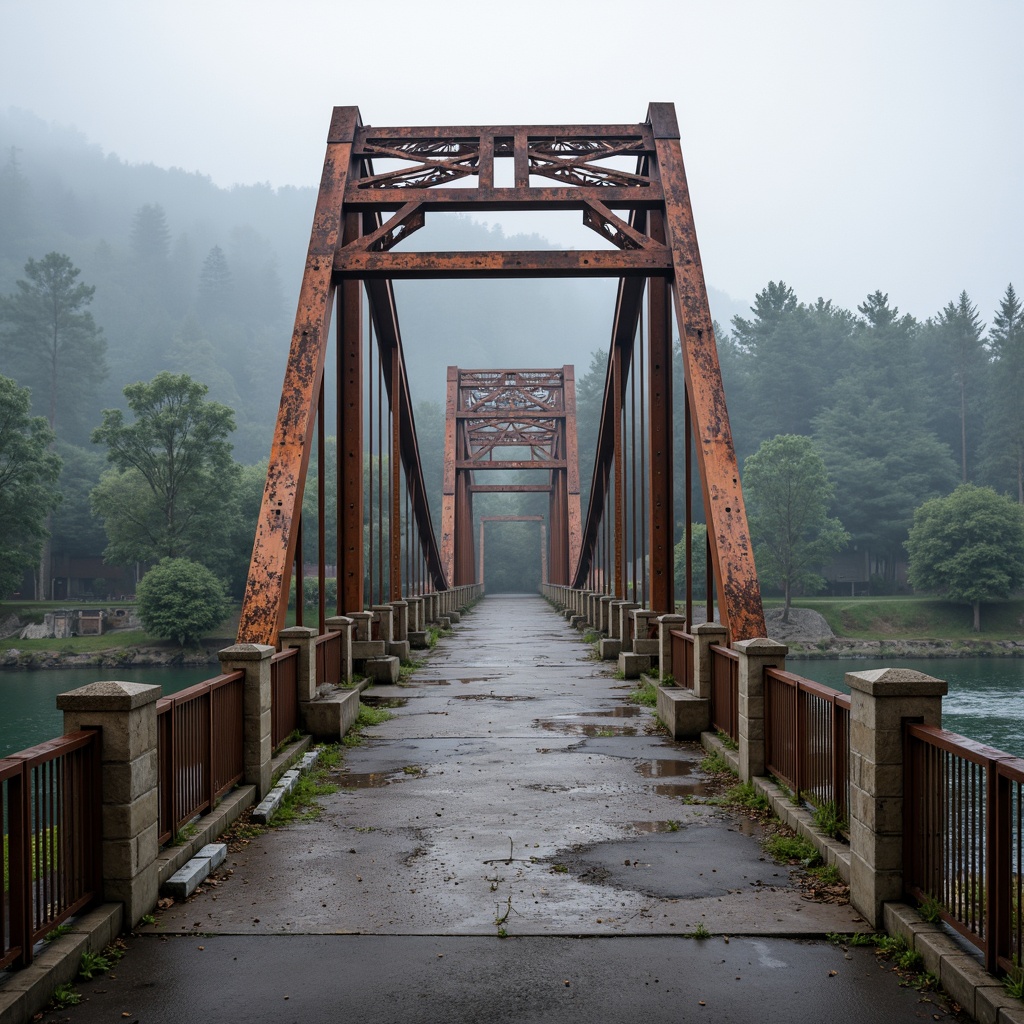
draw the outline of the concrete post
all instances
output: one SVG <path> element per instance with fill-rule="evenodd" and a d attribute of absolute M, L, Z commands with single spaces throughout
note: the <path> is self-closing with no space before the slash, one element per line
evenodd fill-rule
<path fill-rule="evenodd" d="M 407 602 L 409 610 L 408 623 L 408 630 L 415 632 L 421 632 L 424 628 L 423 610 L 424 606 L 424 602 L 422 597 L 410 597 Z"/>
<path fill-rule="evenodd" d="M 409 623 L 409 602 L 404 600 L 400 600 L 392 603 L 393 615 L 393 632 L 395 641 L 404 641 L 408 639 Z"/>
<path fill-rule="evenodd" d="M 64 734 L 91 728 L 101 729 L 102 843 L 103 896 L 106 900 L 124 903 L 125 925 L 132 926 L 154 907 L 158 894 L 157 858 L 159 826 L 157 729 L 156 702 L 162 693 L 159 686 L 117 681 L 97 682 L 57 696 L 57 707 L 64 712 Z"/>
<path fill-rule="evenodd" d="M 337 632 L 341 634 L 340 676 L 338 685 L 350 685 L 353 679 L 352 646 L 354 624 L 352 619 L 346 616 L 332 616 L 325 619 L 325 628 L 331 632 Z"/>
<path fill-rule="evenodd" d="M 274 652 L 274 647 L 258 644 L 237 644 L 220 651 L 218 655 L 224 673 L 244 671 L 243 698 L 243 761 L 245 782 L 256 786 L 257 801 L 262 800 L 270 790 L 271 784 L 272 733 L 270 660 Z"/>
<path fill-rule="evenodd" d="M 596 625 L 598 631 L 609 636 L 611 635 L 610 625 L 611 615 L 611 605 L 615 598 L 610 595 L 601 595 L 598 602 L 598 621 Z"/>
<path fill-rule="evenodd" d="M 315 640 L 318 632 L 310 627 L 294 626 L 280 630 L 278 635 L 283 649 L 298 648 L 298 699 L 300 703 L 315 699 L 317 689 Z"/>
<path fill-rule="evenodd" d="M 903 798 L 904 776 L 902 726 L 907 719 L 941 727 L 942 698 L 947 692 L 946 682 L 912 670 L 890 668 L 847 674 L 845 678 L 851 692 L 850 751 L 850 871 L 851 903 L 874 928 L 883 926 L 883 903 L 903 897 Z"/>
<path fill-rule="evenodd" d="M 658 638 L 658 653 L 660 674 L 663 679 L 671 675 L 678 680 L 684 678 L 682 667 L 673 666 L 672 655 L 671 630 L 685 630 L 686 620 L 684 615 L 666 614 L 658 618 L 659 633 Z"/>
<path fill-rule="evenodd" d="M 621 646 L 621 651 L 632 652 L 633 632 L 634 621 L 631 614 L 641 607 L 637 602 L 624 601 L 619 605 L 617 614 L 618 620 L 618 636 Z"/>
<path fill-rule="evenodd" d="M 348 617 L 353 623 L 353 640 L 358 641 L 369 641 L 371 637 L 373 613 L 369 611 L 348 612 Z"/>
<path fill-rule="evenodd" d="M 632 649 L 635 654 L 649 656 L 653 659 L 659 655 L 659 641 L 657 637 L 650 637 L 651 629 L 657 627 L 658 615 L 649 609 L 640 608 L 630 613 L 632 624 Z"/>
<path fill-rule="evenodd" d="M 694 696 L 703 699 L 711 700 L 712 673 L 711 646 L 724 644 L 728 633 L 727 628 L 715 621 L 694 626 L 690 634 L 694 636 Z"/>
<path fill-rule="evenodd" d="M 391 604 L 380 604 L 371 606 L 371 610 L 373 614 L 373 621 L 378 624 L 378 634 L 376 639 L 382 640 L 389 645 L 395 638 L 394 633 L 394 611 Z"/>
<path fill-rule="evenodd" d="M 738 692 L 739 774 L 742 781 L 751 781 L 754 777 L 764 775 L 766 770 L 764 671 L 766 667 L 785 668 L 785 659 L 788 649 L 786 645 L 763 638 L 735 642 L 732 646 L 739 656 L 738 673 Z"/>

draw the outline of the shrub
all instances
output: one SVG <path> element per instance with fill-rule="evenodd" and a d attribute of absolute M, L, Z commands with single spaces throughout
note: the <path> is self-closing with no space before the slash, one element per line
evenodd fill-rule
<path fill-rule="evenodd" d="M 139 583 L 137 592 L 139 616 L 147 632 L 154 636 L 175 641 L 180 647 L 193 646 L 205 635 L 221 623 L 229 611 L 223 583 L 209 570 L 200 564 L 184 558 L 166 558 L 149 571 Z"/>

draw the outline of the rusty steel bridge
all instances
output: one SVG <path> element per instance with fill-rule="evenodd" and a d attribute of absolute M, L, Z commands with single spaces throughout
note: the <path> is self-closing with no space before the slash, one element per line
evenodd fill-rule
<path fill-rule="evenodd" d="M 366 605 L 482 582 L 474 537 L 473 495 L 495 491 L 547 493 L 545 580 L 634 600 L 660 614 L 675 610 L 674 537 L 676 515 L 685 522 L 686 618 L 691 619 L 691 476 L 698 475 L 708 538 L 708 598 L 734 641 L 764 635 L 764 619 L 673 104 L 653 103 L 640 124 L 383 127 L 364 125 L 357 107 L 334 108 L 238 635 L 239 642 L 274 644 L 285 617 L 291 576 L 303 563 L 303 530 L 318 536 L 319 618 L 361 611 Z M 449 368 L 440 541 L 431 521 L 393 282 L 407 279 L 596 277 L 618 278 L 588 509 L 581 512 L 573 368 Z M 407 251 L 402 244 L 435 213 L 575 210 L 606 247 L 555 251 Z M 317 474 L 316 522 L 303 522 L 301 508 L 311 461 L 324 468 L 327 434 L 337 436 L 337 465 Z M 484 470 L 532 470 L 531 483 L 484 484 Z M 337 607 L 325 606 L 327 551 L 337 552 Z M 684 394 L 673 395 L 673 322 L 681 340 Z M 673 464 L 673 411 L 683 405 L 682 466 Z M 673 509 L 675 473 L 686 475 L 686 510 Z M 326 388 L 334 389 L 335 422 L 326 423 Z M 326 365 L 332 326 L 336 336 L 336 366 Z M 323 490 L 328 475 L 338 480 L 333 504 Z"/>

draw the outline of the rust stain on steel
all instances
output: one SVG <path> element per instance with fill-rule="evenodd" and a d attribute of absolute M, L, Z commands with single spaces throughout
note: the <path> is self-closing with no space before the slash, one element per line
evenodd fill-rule
<path fill-rule="evenodd" d="M 648 115 L 655 135 L 658 168 L 665 197 L 665 230 L 675 263 L 674 300 L 681 333 L 685 383 L 689 394 L 711 544 L 716 588 L 732 640 L 766 636 L 765 622 L 721 376 L 674 111 L 670 104 L 652 104 Z"/>
<path fill-rule="evenodd" d="M 301 503 L 325 352 L 333 291 L 332 272 L 341 214 L 341 204 L 359 112 L 356 107 L 341 107 L 334 110 L 287 365 L 237 637 L 239 642 L 273 644 L 284 607 L 283 599 L 295 550 L 293 522 Z"/>

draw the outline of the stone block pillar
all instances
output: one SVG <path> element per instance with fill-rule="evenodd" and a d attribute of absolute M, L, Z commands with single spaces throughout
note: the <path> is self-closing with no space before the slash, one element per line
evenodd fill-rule
<path fill-rule="evenodd" d="M 637 602 L 624 601 L 619 605 L 617 614 L 618 622 L 618 635 L 621 645 L 621 650 L 629 652 L 633 650 L 632 643 L 634 638 L 633 633 L 634 621 L 631 614 L 641 607 Z"/>
<path fill-rule="evenodd" d="M 424 630 L 424 601 L 422 597 L 412 597 L 408 599 L 409 613 L 408 627 L 410 631 L 419 632 Z"/>
<path fill-rule="evenodd" d="M 243 761 L 245 782 L 254 785 L 257 791 L 257 801 L 262 800 L 271 789 L 272 759 L 271 683 L 270 668 L 274 648 L 268 645 L 256 644 L 237 644 L 220 651 L 218 655 L 223 673 L 242 671 L 245 676 L 243 687 Z"/>
<path fill-rule="evenodd" d="M 726 627 L 716 621 L 695 625 L 690 634 L 694 636 L 694 695 L 699 698 L 711 700 L 712 673 L 711 646 L 724 644 L 728 633 Z"/>
<path fill-rule="evenodd" d="M 751 781 L 754 777 L 764 775 L 766 770 L 764 671 L 768 666 L 785 670 L 785 658 L 789 648 L 785 645 L 768 639 L 759 638 L 735 642 L 732 649 L 739 655 L 738 674 L 739 777 L 744 781 Z"/>
<path fill-rule="evenodd" d="M 353 679 L 352 650 L 352 644 L 354 623 L 352 619 L 346 616 L 330 616 L 325 621 L 325 628 L 331 632 L 341 633 L 340 677 L 337 684 L 343 686 L 351 684 Z"/>
<path fill-rule="evenodd" d="M 409 623 L 409 602 L 403 600 L 392 602 L 393 614 L 393 632 L 395 641 L 404 641 L 408 639 Z"/>
<path fill-rule="evenodd" d="M 348 612 L 348 617 L 353 623 L 353 639 L 356 641 L 369 641 L 371 637 L 373 613 L 368 611 Z"/>
<path fill-rule="evenodd" d="M 660 648 L 657 636 L 657 614 L 649 609 L 640 608 L 630 613 L 632 624 L 632 649 L 635 654 L 649 656 L 653 659 L 658 656 Z M 653 629 L 656 635 L 652 637 L 651 633 Z"/>
<path fill-rule="evenodd" d="M 159 826 L 157 731 L 156 701 L 162 693 L 159 686 L 117 681 L 96 682 L 57 696 L 57 707 L 63 711 L 65 735 L 85 729 L 101 730 L 102 842 L 103 899 L 124 903 L 125 925 L 133 926 L 155 906 L 158 894 L 157 858 Z"/>
<path fill-rule="evenodd" d="M 903 724 L 907 719 L 941 727 L 942 698 L 947 692 L 946 682 L 912 670 L 891 668 L 846 674 L 846 682 L 851 691 L 850 752 L 850 881 L 852 904 L 874 928 L 883 926 L 883 903 L 903 897 Z"/>
<path fill-rule="evenodd" d="M 665 614 L 658 618 L 659 631 L 658 636 L 658 653 L 660 674 L 663 679 L 671 675 L 678 680 L 683 678 L 684 674 L 681 666 L 673 666 L 672 653 L 671 630 L 685 630 L 686 620 L 685 616 L 676 614 Z"/>
<path fill-rule="evenodd" d="M 279 630 L 279 638 L 283 649 L 298 648 L 298 699 L 300 703 L 307 702 L 315 698 L 317 689 L 316 672 L 316 659 L 315 640 L 318 632 L 311 627 L 295 626 Z"/>
<path fill-rule="evenodd" d="M 381 640 L 388 644 L 395 640 L 394 629 L 394 611 L 391 604 L 381 604 L 370 606 L 373 614 L 373 622 L 378 626 L 376 639 Z"/>

